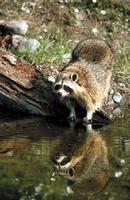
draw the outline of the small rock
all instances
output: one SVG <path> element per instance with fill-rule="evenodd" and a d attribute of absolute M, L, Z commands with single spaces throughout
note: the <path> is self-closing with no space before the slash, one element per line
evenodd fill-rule
<path fill-rule="evenodd" d="M 25 35 L 28 29 L 28 25 L 26 21 L 24 20 L 12 20 L 7 22 L 6 21 L 5 26 L 7 29 L 8 30 L 12 33 L 20 35 Z"/>
<path fill-rule="evenodd" d="M 119 103 L 120 103 L 121 99 L 122 101 L 122 96 L 119 92 L 115 92 L 117 93 L 114 93 L 113 98 L 114 102 Z"/>
<path fill-rule="evenodd" d="M 0 25 L 4 25 L 5 21 L 6 20 L 0 20 Z"/>
<path fill-rule="evenodd" d="M 74 193 L 70 186 L 67 186 L 66 190 L 68 194 L 73 194 Z"/>
<path fill-rule="evenodd" d="M 55 181 L 57 180 L 54 178 L 50 178 L 50 180 L 54 182 Z"/>
<path fill-rule="evenodd" d="M 113 95 L 114 91 L 112 88 L 109 93 L 111 95 Z"/>
<path fill-rule="evenodd" d="M 26 3 L 24 3 L 21 8 L 22 11 L 26 13 L 30 13 L 30 9 L 24 4 Z"/>
<path fill-rule="evenodd" d="M 121 164 L 125 164 L 125 160 L 123 159 L 121 159 L 120 162 Z"/>
<path fill-rule="evenodd" d="M 69 62 L 71 57 L 71 53 L 67 53 L 63 55 L 62 58 L 62 59 L 64 63 L 68 63 Z"/>
<path fill-rule="evenodd" d="M 118 171 L 120 172 L 115 172 L 115 176 L 116 178 L 120 177 L 123 173 L 124 172 Z"/>
<path fill-rule="evenodd" d="M 54 83 L 55 81 L 55 77 L 51 76 L 50 77 L 49 75 L 48 80 L 50 83 Z"/>
<path fill-rule="evenodd" d="M 40 71 L 42 71 L 43 67 L 43 65 L 36 65 L 35 68 Z"/>
<path fill-rule="evenodd" d="M 121 112 L 121 109 L 118 107 L 113 110 L 113 114 L 116 116 L 119 116 Z"/>
<path fill-rule="evenodd" d="M 40 42 L 38 40 L 34 39 L 31 39 L 27 40 L 19 45 L 18 50 L 20 52 L 32 52 L 36 51 L 39 47 L 40 46 Z"/>
<path fill-rule="evenodd" d="M 12 157 L 14 154 L 14 152 L 13 151 L 9 151 L 5 154 L 8 156 Z"/>
<path fill-rule="evenodd" d="M 14 48 L 18 48 L 21 44 L 27 40 L 26 38 L 20 35 L 13 35 L 12 38 L 12 45 Z"/>
<path fill-rule="evenodd" d="M 101 10 L 100 14 L 101 13 L 103 16 L 104 14 L 105 16 L 106 12 L 105 10 Z"/>
<path fill-rule="evenodd" d="M 79 9 L 78 8 L 74 8 L 74 12 L 77 13 L 79 13 Z"/>
<path fill-rule="evenodd" d="M 48 31 L 45 27 L 43 30 L 46 34 Z"/>
<path fill-rule="evenodd" d="M 109 117 L 111 119 L 113 119 L 113 115 L 111 113 Z"/>
<path fill-rule="evenodd" d="M 92 0 L 92 3 L 97 3 L 97 0 Z"/>
<path fill-rule="evenodd" d="M 17 61 L 17 60 L 14 56 L 10 55 L 4 55 L 3 58 L 8 61 L 9 61 L 10 64 L 15 66 Z"/>
<path fill-rule="evenodd" d="M 97 28 L 93 28 L 92 31 L 93 33 L 97 33 L 98 32 Z"/>
<path fill-rule="evenodd" d="M 41 40 L 43 40 L 43 36 L 40 35 L 39 38 Z"/>
<path fill-rule="evenodd" d="M 125 89 L 126 86 L 125 83 L 118 83 L 119 87 L 123 89 Z"/>
<path fill-rule="evenodd" d="M 65 9 L 63 8 L 66 6 L 62 5 L 60 7 L 61 9 Z"/>
<path fill-rule="evenodd" d="M 30 2 L 24 2 L 21 8 L 22 11 L 28 14 L 29 13 L 35 8 L 36 3 Z"/>
<path fill-rule="evenodd" d="M 57 1 L 60 3 L 64 3 L 64 1 L 62 0 Z"/>

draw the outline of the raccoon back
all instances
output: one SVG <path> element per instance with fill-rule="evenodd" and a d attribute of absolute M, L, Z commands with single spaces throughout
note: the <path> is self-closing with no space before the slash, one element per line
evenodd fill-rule
<path fill-rule="evenodd" d="M 84 60 L 88 63 L 97 63 L 99 64 L 104 63 L 108 65 L 110 66 L 108 67 L 112 67 L 112 54 L 111 49 L 107 43 L 104 40 L 95 38 L 91 38 L 89 39 L 85 39 L 79 42 L 73 50 L 72 53 L 72 57 L 71 62 L 75 62 L 80 60 Z"/>

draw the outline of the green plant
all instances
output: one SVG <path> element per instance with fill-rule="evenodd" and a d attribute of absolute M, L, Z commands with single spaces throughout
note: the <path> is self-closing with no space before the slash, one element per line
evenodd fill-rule
<path fill-rule="evenodd" d="M 70 49 L 69 44 L 64 37 L 63 31 L 61 31 L 61 32 L 57 38 L 59 39 L 51 40 L 49 36 L 41 41 L 39 49 L 32 53 L 33 52 L 26 52 L 22 53 L 17 51 L 16 49 L 12 48 L 9 50 L 13 53 L 19 57 L 25 59 L 32 64 L 43 64 L 49 66 L 54 66 L 59 65 L 59 66 L 63 64 L 62 59 L 63 59 L 63 55 L 67 53 L 70 53 Z"/>

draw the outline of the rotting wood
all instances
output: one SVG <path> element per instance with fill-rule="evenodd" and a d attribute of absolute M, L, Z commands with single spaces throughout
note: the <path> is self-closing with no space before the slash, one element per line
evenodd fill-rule
<path fill-rule="evenodd" d="M 16 110 L 38 115 L 47 116 L 62 116 L 67 117 L 68 113 L 67 109 L 62 105 L 55 101 L 56 100 L 50 83 L 49 84 L 48 79 L 49 69 L 45 69 L 43 74 L 38 71 L 30 64 L 26 62 L 6 51 L 0 48 L 0 105 L 9 108 Z M 120 103 L 121 112 L 122 112 L 120 116 L 125 117 L 128 113 L 127 111 L 130 103 L 129 86 L 128 84 L 123 93 L 123 100 L 121 105 Z M 99 120 L 100 118 L 105 119 L 105 123 L 112 116 L 113 110 L 109 109 L 105 106 L 103 106 L 103 110 L 105 110 L 106 114 L 101 114 L 103 112 L 97 112 L 94 116 L 95 119 Z M 12 64 L 8 59 L 12 55 L 15 59 L 16 65 Z M 114 90 L 118 90 L 114 88 L 115 86 L 114 81 L 119 82 L 121 81 L 113 78 L 112 87 Z M 119 87 L 119 92 L 121 89 Z M 106 119 L 105 115 L 108 117 Z"/>
<path fill-rule="evenodd" d="M 52 102 L 53 98 L 49 84 L 47 82 L 39 72 L 34 69 L 31 65 L 18 58 L 16 58 L 16 66 L 12 65 L 7 59 L 4 58 L 8 55 L 12 55 L 8 52 L 1 49 L 0 49 L 0 105 L 5 106 L 9 108 L 13 108 L 13 109 L 22 111 L 27 112 L 32 114 L 36 114 L 40 115 L 47 116 L 53 115 L 53 111 L 56 109 L 52 109 Z"/>

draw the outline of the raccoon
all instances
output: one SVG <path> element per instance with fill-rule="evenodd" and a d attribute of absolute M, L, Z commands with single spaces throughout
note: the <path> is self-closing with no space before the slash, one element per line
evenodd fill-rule
<path fill-rule="evenodd" d="M 54 154 L 52 158 L 54 169 L 54 174 L 58 174 L 62 176 L 72 183 L 71 185 L 71 189 L 75 191 L 79 191 L 88 194 L 93 193 L 93 194 L 98 192 L 101 191 L 106 184 L 108 180 L 109 176 L 109 169 L 108 152 L 107 147 L 105 142 L 101 136 L 100 132 L 97 132 L 93 130 L 92 131 L 83 135 L 82 135 L 79 140 L 79 135 L 74 137 L 72 133 L 69 136 L 67 141 L 63 140 L 57 148 L 55 152 L 56 152 L 56 154 Z M 73 144 L 68 146 L 72 141 L 76 141 Z M 61 152 L 59 153 L 57 154 L 57 152 Z"/>
<path fill-rule="evenodd" d="M 67 106 L 70 111 L 69 119 L 74 120 L 76 119 L 75 101 L 84 108 L 86 109 L 86 115 L 84 118 L 84 122 L 91 123 L 93 114 L 96 110 L 100 109 L 106 97 L 107 97 L 110 86 L 110 82 L 112 73 L 112 53 L 110 48 L 106 42 L 100 39 L 85 39 L 78 43 L 74 49 L 72 53 L 72 58 L 68 65 L 61 70 L 58 74 L 53 84 L 55 93 L 60 101 Z"/>

